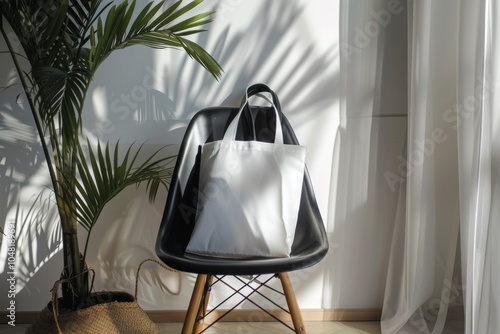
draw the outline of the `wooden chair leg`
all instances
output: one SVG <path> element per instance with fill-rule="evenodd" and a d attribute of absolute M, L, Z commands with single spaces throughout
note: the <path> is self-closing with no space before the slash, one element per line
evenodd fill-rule
<path fill-rule="evenodd" d="M 202 294 L 202 300 L 199 302 L 203 302 L 203 306 L 200 310 L 198 315 L 198 319 L 204 319 L 207 310 L 210 294 L 210 289 L 206 290 L 208 291 L 204 291 L 204 299 Z M 203 320 L 195 323 L 195 327 L 193 333 L 196 334 L 200 333 L 203 329 Z M 208 275 L 207 280 L 205 280 L 205 287 L 206 285 L 210 286 L 212 283 L 213 279 L 213 275 Z"/>
<path fill-rule="evenodd" d="M 296 333 L 306 334 L 306 331 L 301 312 L 297 302 L 295 294 L 289 278 L 288 273 L 279 273 L 278 275 L 281 281 L 282 286 L 283 290 L 291 316 L 294 328 Z"/>
<path fill-rule="evenodd" d="M 206 274 L 198 274 L 196 281 L 190 301 L 188 309 L 185 320 L 183 325 L 182 334 L 193 334 L 199 332 L 195 332 L 195 327 L 197 320 L 199 310 L 203 295 L 206 282 L 208 278 Z"/>

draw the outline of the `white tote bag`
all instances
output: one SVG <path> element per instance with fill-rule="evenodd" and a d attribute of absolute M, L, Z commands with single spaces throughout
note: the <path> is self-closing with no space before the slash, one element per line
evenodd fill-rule
<path fill-rule="evenodd" d="M 252 94 L 267 91 L 277 100 L 276 94 L 262 83 L 247 88 L 243 105 L 227 129 L 222 140 L 207 143 L 203 145 L 201 154 L 197 218 L 194 229 L 186 251 L 190 253 L 220 257 L 242 258 L 255 257 L 286 257 L 290 255 L 296 227 L 303 181 L 306 148 L 304 146 L 283 144 L 283 137 L 280 117 L 274 103 L 273 107 L 276 114 L 276 122 L 275 143 L 255 141 L 235 141 L 237 126 L 243 111 L 248 104 L 249 90 Z"/>

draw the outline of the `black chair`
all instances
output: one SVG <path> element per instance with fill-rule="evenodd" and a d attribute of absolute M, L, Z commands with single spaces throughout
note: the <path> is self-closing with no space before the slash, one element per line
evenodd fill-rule
<path fill-rule="evenodd" d="M 208 298 L 212 285 L 223 280 L 225 275 L 236 276 L 247 286 L 260 280 L 254 279 L 246 283 L 242 275 L 252 275 L 273 274 L 280 279 L 288 307 L 288 312 L 292 318 L 293 328 L 271 314 L 271 316 L 297 333 L 306 333 L 301 314 L 287 272 L 308 267 L 318 263 L 328 252 L 328 242 L 307 169 L 304 176 L 303 188 L 295 237 L 292 248 L 291 256 L 286 258 L 258 259 L 232 259 L 201 256 L 186 253 L 185 250 L 193 230 L 196 213 L 198 177 L 199 167 L 198 159 L 201 145 L 207 142 L 222 139 L 225 130 L 238 111 L 238 108 L 224 107 L 203 109 L 195 115 L 188 127 L 181 145 L 171 182 L 166 205 L 156 243 L 156 253 L 166 265 L 178 270 L 198 274 L 185 320 L 182 334 L 200 333 L 203 328 L 203 319 L 207 313 Z M 274 138 L 275 114 L 271 107 L 252 107 L 240 119 L 236 140 L 252 140 L 255 134 L 258 140 L 271 142 Z M 287 119 L 280 113 L 284 139 L 286 144 L 299 144 Z M 233 288 L 235 295 L 241 294 L 242 290 Z M 225 316 L 224 312 L 216 321 Z M 247 296 L 243 298 L 253 303 Z M 266 284 L 260 282 L 259 287 Z M 253 293 L 258 289 L 252 288 Z M 255 120 L 255 129 L 252 125 Z"/>

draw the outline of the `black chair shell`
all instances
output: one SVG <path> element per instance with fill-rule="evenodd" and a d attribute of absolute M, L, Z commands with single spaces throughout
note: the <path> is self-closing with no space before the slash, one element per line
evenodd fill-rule
<path fill-rule="evenodd" d="M 222 139 L 225 130 L 238 111 L 238 108 L 224 107 L 202 109 L 193 118 L 189 124 L 182 142 L 171 182 L 166 205 L 156 243 L 156 254 L 166 265 L 181 271 L 203 274 L 250 275 L 287 272 L 311 266 L 319 262 L 328 252 L 328 243 L 325 230 L 306 166 L 295 237 L 290 257 L 284 258 L 227 259 L 194 255 L 185 252 L 195 223 L 199 166 L 198 159 L 201 146 L 207 142 Z M 252 107 L 250 111 L 244 113 L 238 127 L 236 140 L 251 140 L 256 136 L 257 140 L 270 142 L 274 140 L 275 119 L 274 110 L 269 107 Z M 286 117 L 280 113 L 285 144 L 298 144 L 298 141 Z"/>

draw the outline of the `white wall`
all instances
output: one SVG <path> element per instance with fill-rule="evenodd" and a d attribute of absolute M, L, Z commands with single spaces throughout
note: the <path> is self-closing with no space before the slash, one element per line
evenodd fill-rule
<path fill-rule="evenodd" d="M 404 118 L 395 117 L 390 105 L 387 109 L 390 117 L 373 119 L 374 112 L 360 117 L 341 116 L 341 103 L 345 86 L 341 86 L 339 37 L 340 13 L 339 0 L 253 0 L 207 0 L 202 7 L 217 10 L 216 20 L 198 40 L 221 64 L 226 73 L 218 83 L 193 61 L 179 52 L 136 47 L 115 53 L 103 64 L 90 89 L 85 107 L 85 130 L 93 139 L 125 143 L 148 141 L 146 150 L 152 150 L 159 145 L 172 144 L 170 150 L 175 153 L 187 124 L 196 111 L 206 107 L 224 104 L 237 104 L 245 87 L 254 82 L 267 82 L 279 95 L 284 110 L 302 144 L 308 146 L 307 163 L 319 204 L 331 241 L 331 251 L 322 263 L 312 268 L 291 274 L 301 308 L 362 308 L 381 307 L 390 238 L 397 194 L 390 190 L 382 174 L 387 170 L 396 170 L 404 139 Z M 21 226 L 22 217 L 27 217 L 33 198 L 49 181 L 29 114 L 13 102 L 18 92 L 12 88 L 0 95 L 0 150 L 1 217 L 7 222 L 17 221 L 18 239 L 17 269 L 18 273 L 16 304 L 19 310 L 39 310 L 48 302 L 52 285 L 61 272 L 60 233 L 45 217 L 39 225 Z M 136 267 L 143 259 L 154 256 L 154 244 L 166 197 L 165 190 L 158 197 L 156 203 L 149 204 L 144 190 L 131 188 L 114 200 L 106 209 L 92 235 L 88 257 L 89 266 L 96 271 L 95 289 L 121 289 L 133 292 Z M 140 286 L 140 304 L 146 309 L 186 309 L 194 280 L 192 275 L 164 271 L 149 264 Z M 7 56 L 1 55 L 2 85 L 13 75 Z M 0 294 L 4 295 L 6 272 L 3 263 L 5 243 L 3 241 L 0 274 Z M 5 298 L 0 298 L 0 309 L 5 306 Z"/>

